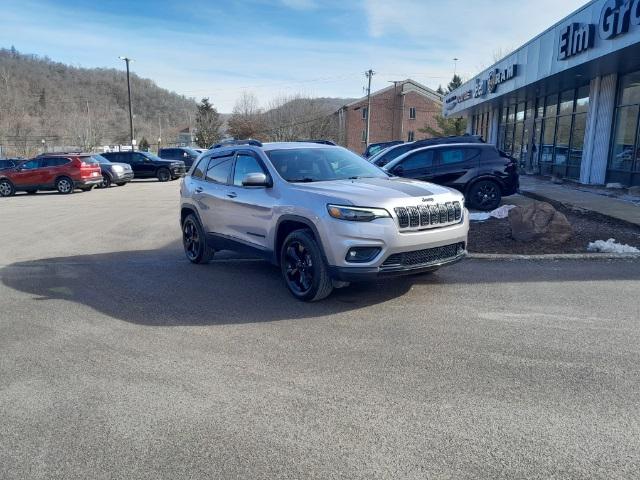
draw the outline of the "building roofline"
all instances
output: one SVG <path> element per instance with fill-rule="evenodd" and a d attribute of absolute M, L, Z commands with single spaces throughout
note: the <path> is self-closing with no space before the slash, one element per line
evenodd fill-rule
<path fill-rule="evenodd" d="M 371 93 L 371 98 L 387 92 L 395 88 L 399 85 L 403 87 L 408 84 L 411 84 L 417 88 L 416 92 L 437 102 L 442 103 L 443 97 L 434 90 L 411 79 L 407 79 L 396 82 L 396 85 L 391 85 L 380 90 Z M 362 97 L 342 106 L 340 109 L 347 108 L 358 104 L 367 100 L 367 95 Z M 424 93 L 420 91 L 424 89 Z"/>

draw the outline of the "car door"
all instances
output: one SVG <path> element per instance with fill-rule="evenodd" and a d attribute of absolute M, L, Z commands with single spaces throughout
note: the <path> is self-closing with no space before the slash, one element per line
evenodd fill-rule
<path fill-rule="evenodd" d="M 53 187 L 57 178 L 63 174 L 64 166 L 69 163 L 69 159 L 57 157 L 46 157 L 39 159 L 41 160 L 40 171 L 40 184 L 46 186 Z"/>
<path fill-rule="evenodd" d="M 230 181 L 232 172 L 234 156 L 233 152 L 222 152 L 216 155 L 212 155 L 206 158 L 206 165 L 203 170 L 203 179 L 194 191 L 194 200 L 197 204 L 205 231 L 228 238 L 232 235 L 228 226 L 233 217 L 231 209 Z"/>
<path fill-rule="evenodd" d="M 434 164 L 434 150 L 431 149 L 427 150 L 421 150 L 410 153 L 395 166 L 390 172 L 396 175 L 407 178 L 425 181 L 430 181 L 433 176 Z"/>
<path fill-rule="evenodd" d="M 472 147 L 448 146 L 447 147 L 439 148 L 437 152 L 436 164 L 432 178 L 433 183 L 456 188 L 462 190 L 466 182 L 465 175 L 471 170 L 478 166 L 480 154 L 480 149 Z"/>
<path fill-rule="evenodd" d="M 40 186 L 43 178 L 42 172 L 40 167 L 41 163 L 40 159 L 33 159 L 21 164 L 13 175 L 11 175 L 11 179 L 16 187 Z"/>
<path fill-rule="evenodd" d="M 273 211 L 276 201 L 272 188 L 245 186 L 242 183 L 246 176 L 253 173 L 263 173 L 270 179 L 268 172 L 262 161 L 255 152 L 240 150 L 236 155 L 234 166 L 232 184 L 229 193 L 231 199 L 233 215 L 229 219 L 229 227 L 231 235 L 243 242 L 264 250 L 273 249 L 268 240 L 269 228 L 273 223 Z"/>

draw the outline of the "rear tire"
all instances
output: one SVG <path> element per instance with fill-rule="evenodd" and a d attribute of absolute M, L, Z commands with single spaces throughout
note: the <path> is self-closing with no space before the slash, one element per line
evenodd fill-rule
<path fill-rule="evenodd" d="M 474 209 L 485 211 L 489 211 L 493 210 L 499 206 L 501 199 L 501 188 L 495 181 L 489 180 L 481 180 L 472 185 L 468 192 L 469 204 Z"/>
<path fill-rule="evenodd" d="M 9 197 L 14 195 L 15 193 L 15 188 L 12 183 L 8 180 L 7 179 L 4 179 L 0 180 L 0 197 Z"/>
<path fill-rule="evenodd" d="M 211 261 L 215 252 L 207 243 L 206 235 L 202 226 L 197 218 L 194 214 L 189 214 L 184 220 L 182 224 L 183 244 L 185 254 L 190 262 L 197 264 L 205 264 Z"/>
<path fill-rule="evenodd" d="M 171 174 L 169 170 L 165 168 L 161 168 L 157 171 L 156 175 L 159 181 L 162 182 L 167 182 L 167 181 L 171 180 Z"/>
<path fill-rule="evenodd" d="M 73 193 L 74 189 L 74 183 L 72 179 L 68 177 L 61 177 L 56 180 L 55 185 L 57 191 L 61 194 L 69 194 Z"/>
<path fill-rule="evenodd" d="M 105 189 L 110 187 L 112 183 L 111 176 L 110 178 L 109 174 L 104 173 L 103 176 L 103 180 L 101 184 L 100 184 L 98 188 L 105 188 Z"/>
<path fill-rule="evenodd" d="M 311 231 L 307 230 L 296 230 L 288 235 L 282 245 L 280 252 L 280 263 L 282 276 L 289 290 L 295 298 L 303 301 L 312 302 L 321 300 L 330 295 L 333 289 L 333 283 L 321 250 Z"/>

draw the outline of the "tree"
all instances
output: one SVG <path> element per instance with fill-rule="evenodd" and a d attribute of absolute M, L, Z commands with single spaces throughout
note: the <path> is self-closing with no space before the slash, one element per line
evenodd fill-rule
<path fill-rule="evenodd" d="M 148 151 L 150 147 L 150 145 L 146 137 L 142 137 L 142 138 L 139 144 L 139 150 L 144 151 Z"/>
<path fill-rule="evenodd" d="M 257 139 L 264 138 L 264 133 L 265 127 L 262 112 L 258 105 L 258 101 L 255 95 L 251 93 L 244 92 L 236 102 L 231 116 L 228 122 L 227 132 L 236 139 L 242 139 L 255 138 Z"/>
<path fill-rule="evenodd" d="M 208 148 L 212 145 L 220 140 L 222 136 L 221 129 L 222 125 L 222 121 L 218 112 L 210 103 L 208 98 L 203 98 L 198 106 L 198 110 L 196 116 L 196 133 L 195 140 L 197 145 L 202 148 Z"/>
<path fill-rule="evenodd" d="M 429 125 L 425 125 L 423 128 L 418 130 L 419 132 L 427 134 L 433 137 L 456 136 L 463 135 L 466 131 L 467 123 L 466 119 L 461 117 L 453 118 L 447 118 L 441 115 L 436 115 L 435 120 L 438 128 L 436 129 Z"/>
<path fill-rule="evenodd" d="M 444 96 L 445 94 L 445 92 L 443 88 L 442 89 L 442 85 L 439 85 L 436 91 L 439 94 Z"/>
<path fill-rule="evenodd" d="M 461 86 L 463 82 L 460 76 L 456 74 L 454 74 L 451 81 L 449 83 L 447 87 L 448 92 L 446 93 L 450 93 Z"/>

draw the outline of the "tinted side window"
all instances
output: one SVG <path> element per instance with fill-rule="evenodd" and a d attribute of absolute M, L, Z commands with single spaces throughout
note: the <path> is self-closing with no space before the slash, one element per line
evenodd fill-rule
<path fill-rule="evenodd" d="M 35 159 L 29 161 L 22 164 L 21 167 L 23 169 L 29 170 L 38 168 L 40 164 L 40 160 L 39 159 Z"/>
<path fill-rule="evenodd" d="M 446 165 L 464 162 L 465 158 L 464 157 L 464 151 L 461 149 L 443 149 L 440 154 L 441 164 Z"/>
<path fill-rule="evenodd" d="M 426 168 L 433 166 L 433 159 L 434 155 L 432 149 L 427 151 L 422 151 L 411 154 L 401 163 L 402 167 L 406 171 L 421 169 Z"/>
<path fill-rule="evenodd" d="M 232 161 L 232 157 L 222 157 L 220 158 L 214 158 L 210 160 L 207 170 L 206 175 L 206 179 L 213 182 L 226 184 L 228 182 L 231 169 L 233 163 Z"/>
<path fill-rule="evenodd" d="M 162 151 L 161 158 L 170 159 L 175 159 L 178 157 L 177 152 L 179 152 L 175 149 L 163 149 Z"/>
<path fill-rule="evenodd" d="M 131 163 L 135 163 L 139 164 L 144 162 L 146 158 L 145 156 L 137 152 L 132 153 L 126 155 L 128 156 Z"/>
<path fill-rule="evenodd" d="M 202 158 L 196 165 L 191 175 L 193 177 L 202 179 L 204 176 L 204 168 L 206 167 L 208 160 L 209 162 L 209 157 L 205 158 Z"/>
<path fill-rule="evenodd" d="M 250 155 L 243 154 L 239 154 L 236 159 L 233 184 L 237 186 L 242 186 L 242 182 L 246 175 L 254 173 L 265 173 L 256 158 Z"/>

